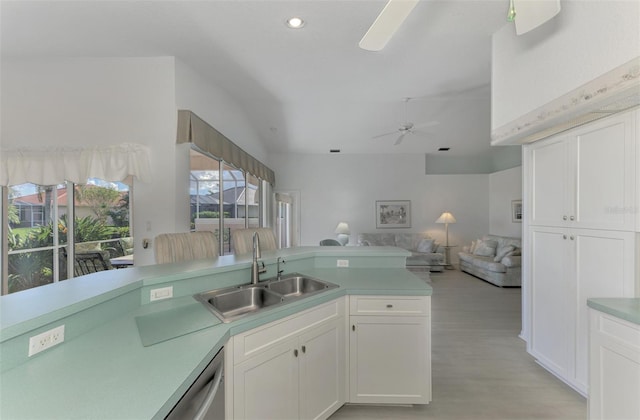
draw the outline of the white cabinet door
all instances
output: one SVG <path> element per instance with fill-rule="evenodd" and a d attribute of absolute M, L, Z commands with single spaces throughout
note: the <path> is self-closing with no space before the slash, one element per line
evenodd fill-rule
<path fill-rule="evenodd" d="M 575 355 L 570 375 L 570 379 L 574 386 L 583 392 L 587 393 L 588 375 L 588 314 L 587 299 L 592 298 L 621 297 L 635 297 L 634 274 L 635 270 L 634 259 L 636 252 L 634 232 L 605 231 L 599 230 L 573 229 L 569 232 L 570 242 L 574 246 L 575 260 L 576 294 L 575 305 L 576 320 L 575 331 Z"/>
<path fill-rule="evenodd" d="M 591 420 L 626 419 L 640 419 L 640 326 L 598 311 L 590 309 L 590 338 L 589 342 L 590 352 L 589 362 L 590 366 L 588 412 Z"/>
<path fill-rule="evenodd" d="M 572 153 L 575 157 L 575 191 L 573 199 L 575 200 L 575 221 L 571 227 L 600 229 L 633 230 L 637 211 L 634 204 L 636 191 L 635 162 L 634 120 L 628 114 L 606 119 L 581 128 L 576 131 Z"/>
<path fill-rule="evenodd" d="M 300 355 L 299 359 L 300 365 L 300 419 L 326 419 L 345 403 L 346 397 L 345 391 L 346 373 L 346 350 L 344 320 L 340 319 L 327 324 L 301 335 L 299 341 Z"/>
<path fill-rule="evenodd" d="M 325 419 L 346 402 L 346 361 L 345 318 L 346 298 L 340 298 L 311 309 L 233 336 L 233 343 L 229 352 L 232 359 L 233 379 L 228 387 L 232 390 L 232 416 L 236 419 Z"/>
<path fill-rule="evenodd" d="M 525 157 L 528 161 L 530 189 L 530 225 L 538 225 L 601 229 L 634 230 L 637 218 L 636 199 L 638 186 L 635 168 L 637 164 L 636 114 L 632 113 L 605 119 L 573 130 L 562 135 L 538 142 L 526 147 Z"/>
<path fill-rule="evenodd" d="M 299 370 L 297 356 L 298 339 L 294 338 L 283 342 L 235 366 L 233 374 L 233 383 L 234 419 L 272 419 L 277 420 L 298 418 L 299 407 L 298 403 L 299 399 L 298 386 Z"/>
<path fill-rule="evenodd" d="M 350 402 L 359 403 L 390 403 L 413 404 L 428 403 L 431 399 L 430 344 L 430 326 L 428 317 L 370 316 L 351 316 L 350 347 Z"/>
<path fill-rule="evenodd" d="M 569 365 L 569 353 L 572 342 L 572 327 L 575 316 L 571 307 L 571 293 L 574 288 L 571 268 L 574 264 L 570 257 L 567 234 L 565 229 L 552 227 L 537 227 L 532 227 L 530 239 L 531 243 L 530 255 L 531 261 L 531 337 L 528 343 L 530 353 L 535 357 L 547 368 L 563 378 L 567 378 Z"/>
<path fill-rule="evenodd" d="M 570 143 L 566 137 L 560 137 L 536 143 L 528 147 L 527 155 L 529 159 L 531 190 L 530 225 L 564 226 L 571 215 L 571 183 L 572 165 L 567 162 L 570 158 Z"/>
<path fill-rule="evenodd" d="M 634 257 L 636 253 L 635 234 L 631 232 L 579 229 L 567 229 L 551 227 L 531 227 L 531 277 L 532 321 L 529 351 L 542 364 L 580 392 L 586 395 L 588 391 L 588 328 L 587 299 L 598 297 L 635 297 L 635 266 Z"/>

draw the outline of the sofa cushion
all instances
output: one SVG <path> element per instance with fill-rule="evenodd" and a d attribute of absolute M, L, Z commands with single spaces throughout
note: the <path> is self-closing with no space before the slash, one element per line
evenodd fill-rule
<path fill-rule="evenodd" d="M 511 254 L 515 249 L 516 248 L 512 245 L 508 245 L 506 246 L 498 247 L 496 251 L 496 255 L 494 259 L 495 262 L 500 262 L 503 258 L 509 254 Z"/>
<path fill-rule="evenodd" d="M 485 240 L 494 240 L 498 242 L 498 247 L 501 247 L 511 245 L 517 248 L 521 248 L 521 238 L 507 237 L 503 236 L 491 235 L 484 235 L 482 239 Z"/>
<path fill-rule="evenodd" d="M 521 256 L 515 256 L 511 255 L 513 256 L 505 256 L 501 261 L 501 263 L 506 267 L 510 267 L 508 268 L 515 267 L 520 267 L 521 265 Z"/>
<path fill-rule="evenodd" d="M 419 252 L 426 253 L 430 253 L 434 252 L 434 247 L 435 241 L 431 239 L 423 239 L 418 243 L 417 250 Z"/>
<path fill-rule="evenodd" d="M 498 243 L 494 240 L 478 240 L 474 251 L 474 255 L 485 257 L 491 257 L 495 256 Z"/>
<path fill-rule="evenodd" d="M 471 264 L 479 268 L 494 272 L 498 272 L 502 273 L 506 272 L 506 266 L 498 262 L 493 262 L 493 256 L 486 257 L 478 256 L 476 255 Z"/>
<path fill-rule="evenodd" d="M 463 252 L 459 252 L 458 255 L 460 261 L 462 261 L 470 263 L 476 258 L 472 253 Z"/>
<path fill-rule="evenodd" d="M 373 234 L 366 233 L 362 233 L 359 237 L 359 243 L 361 244 L 366 241 L 370 246 L 396 246 L 395 239 L 395 235 L 391 233 L 371 233 Z"/>

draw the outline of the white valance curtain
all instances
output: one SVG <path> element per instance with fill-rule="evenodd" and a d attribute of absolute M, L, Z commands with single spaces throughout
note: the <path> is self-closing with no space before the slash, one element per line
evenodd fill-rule
<path fill-rule="evenodd" d="M 140 144 L 124 143 L 117 145 L 90 147 L 4 150 L 0 154 L 0 185 L 6 186 L 30 183 L 41 185 L 56 185 L 68 181 L 79 184 L 85 184 L 89 178 L 98 178 L 110 181 L 120 181 L 130 176 L 135 176 L 142 182 L 151 182 L 150 151 L 148 147 Z"/>

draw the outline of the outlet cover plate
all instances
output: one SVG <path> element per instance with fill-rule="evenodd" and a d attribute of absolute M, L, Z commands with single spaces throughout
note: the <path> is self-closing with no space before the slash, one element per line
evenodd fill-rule
<path fill-rule="evenodd" d="M 29 342 L 28 357 L 30 357 L 45 350 L 63 342 L 64 342 L 64 336 L 65 328 L 64 324 L 34 336 L 30 337 Z"/>
<path fill-rule="evenodd" d="M 168 286 L 168 287 L 153 289 L 150 292 L 150 301 L 155 301 L 170 298 L 174 297 L 173 296 L 173 288 L 172 286 Z"/>

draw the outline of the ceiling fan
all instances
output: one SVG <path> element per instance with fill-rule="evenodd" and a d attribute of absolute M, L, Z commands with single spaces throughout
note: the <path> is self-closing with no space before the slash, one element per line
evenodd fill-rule
<path fill-rule="evenodd" d="M 359 43 L 360 48 L 370 51 L 379 51 L 383 49 L 415 7 L 420 0 L 389 0 L 385 6 Z M 510 0 L 507 15 L 507 20 L 515 23 L 517 35 L 521 35 L 543 24 L 560 12 L 560 0 Z"/>
<path fill-rule="evenodd" d="M 416 125 L 412 122 L 408 121 L 406 117 L 406 111 L 407 105 L 411 98 L 403 98 L 404 106 L 404 122 L 400 123 L 399 127 L 394 131 L 374 136 L 373 139 L 379 138 L 387 136 L 394 134 L 399 134 L 395 141 L 394 145 L 399 145 L 403 140 L 406 135 L 410 134 L 414 134 L 418 133 L 417 129 L 431 127 L 440 123 L 436 121 L 432 121 Z"/>
<path fill-rule="evenodd" d="M 383 49 L 417 4 L 419 0 L 389 0 L 388 2 L 359 43 L 359 47 L 365 50 L 372 51 L 379 51 Z"/>

